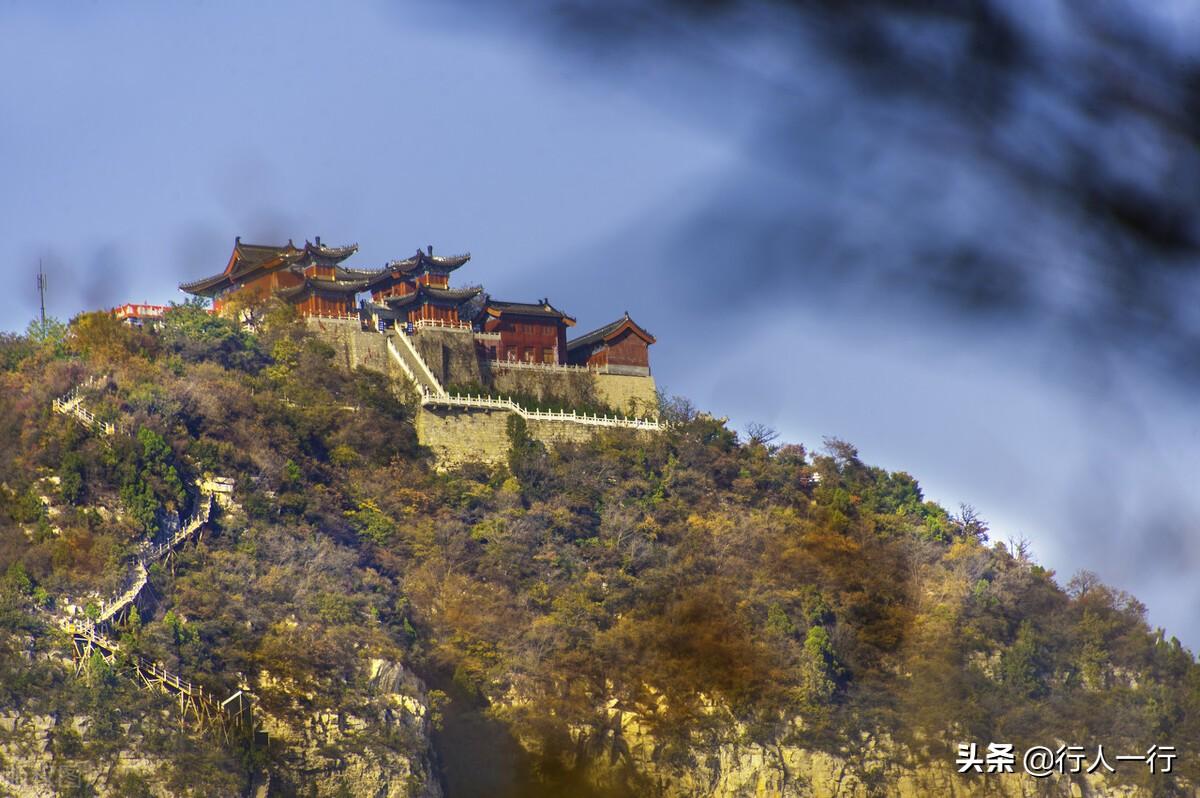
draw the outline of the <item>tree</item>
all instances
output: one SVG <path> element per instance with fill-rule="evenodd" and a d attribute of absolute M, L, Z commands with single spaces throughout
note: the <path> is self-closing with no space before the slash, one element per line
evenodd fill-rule
<path fill-rule="evenodd" d="M 770 445 L 779 437 L 779 433 L 775 430 L 767 425 L 756 422 L 751 422 L 747 427 L 748 442 L 752 445 L 761 446 L 771 448 Z"/>
<path fill-rule="evenodd" d="M 348 511 L 345 514 L 360 536 L 377 544 L 382 545 L 388 542 L 396 532 L 396 524 L 390 517 L 381 510 L 374 500 L 368 499 L 357 502 L 356 510 Z"/>
<path fill-rule="evenodd" d="M 225 367 L 248 371 L 256 371 L 265 361 L 254 336 L 232 319 L 211 313 L 206 300 L 193 298 L 182 304 L 173 304 L 164 314 L 161 331 L 161 337 L 165 345 L 190 363 L 213 359 Z"/>
<path fill-rule="evenodd" d="M 146 532 L 154 530 L 158 523 L 159 513 L 165 509 L 181 510 L 186 500 L 186 492 L 174 462 L 174 453 L 161 435 L 147 427 L 141 427 L 136 437 L 141 449 L 134 454 L 135 461 L 121 489 L 121 498 L 129 512 Z"/>
<path fill-rule="evenodd" d="M 543 485 L 549 477 L 549 470 L 546 460 L 547 453 L 544 445 L 530 434 L 525 419 L 518 414 L 511 413 L 506 424 L 506 431 L 510 444 L 508 459 L 509 468 L 525 489 L 537 488 Z"/>
<path fill-rule="evenodd" d="M 6 582 L 20 595 L 29 595 L 33 588 L 33 583 L 24 566 L 20 561 L 15 561 L 8 568 L 5 577 Z"/>
<path fill-rule="evenodd" d="M 71 451 L 64 455 L 58 474 L 60 479 L 59 489 L 63 499 L 70 504 L 76 504 L 82 495 L 84 487 L 84 462 L 82 458 L 77 452 Z"/>
<path fill-rule="evenodd" d="M 157 347 L 157 341 L 146 333 L 128 326 L 107 311 L 95 311 L 80 314 L 73 321 L 70 348 L 90 358 L 107 362 L 122 362 L 133 356 L 151 354 Z"/>
<path fill-rule="evenodd" d="M 837 681 L 841 670 L 834 652 L 828 632 L 823 626 L 813 626 L 807 631 L 803 647 L 804 657 L 801 673 L 801 682 L 805 695 L 805 701 L 812 709 L 828 703 L 837 688 Z"/>
<path fill-rule="evenodd" d="M 28 336 L 21 336 L 8 333 L 0 333 L 0 371 L 7 372 L 16 370 L 24 360 L 34 353 L 34 345 Z"/>
<path fill-rule="evenodd" d="M 1001 670 L 1004 683 L 1020 695 L 1031 698 L 1040 697 L 1045 691 L 1046 661 L 1034 627 L 1028 619 L 1023 619 L 1019 625 L 1015 640 L 1004 652 L 1001 659 Z"/>
<path fill-rule="evenodd" d="M 960 505 L 959 513 L 952 519 L 958 530 L 960 536 L 977 540 L 983 542 L 987 540 L 988 525 L 985 519 L 981 518 L 974 507 L 965 503 Z"/>
<path fill-rule="evenodd" d="M 26 338 L 31 341 L 37 350 L 51 357 L 61 357 L 66 354 L 69 331 L 67 325 L 57 318 L 49 317 L 43 321 L 39 320 L 31 321 L 26 330 Z"/>

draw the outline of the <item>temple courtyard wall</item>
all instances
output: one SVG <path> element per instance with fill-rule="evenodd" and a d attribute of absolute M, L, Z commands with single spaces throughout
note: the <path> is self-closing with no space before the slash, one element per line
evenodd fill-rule
<path fill-rule="evenodd" d="M 506 396 L 531 396 L 542 402 L 556 402 L 571 407 L 594 407 L 602 401 L 592 374 L 586 371 L 527 369 L 488 365 L 490 385 L 495 393 Z"/>

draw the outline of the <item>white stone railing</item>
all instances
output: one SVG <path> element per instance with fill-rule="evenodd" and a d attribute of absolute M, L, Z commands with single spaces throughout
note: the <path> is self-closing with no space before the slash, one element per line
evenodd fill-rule
<path fill-rule="evenodd" d="M 507 360 L 496 358 L 487 361 L 491 368 L 545 371 L 553 371 L 577 373 L 589 373 L 598 371 L 603 367 L 596 367 L 584 365 L 577 365 L 515 360 Z"/>
<path fill-rule="evenodd" d="M 124 591 L 109 601 L 101 603 L 95 624 L 106 623 L 135 601 L 147 582 L 147 564 L 162 557 L 210 520 L 213 499 L 212 492 L 203 483 L 200 488 L 204 503 L 189 520 L 166 542 L 157 546 L 144 543 L 132 578 Z M 107 377 L 92 376 L 62 397 L 56 398 L 51 403 L 55 412 L 73 416 L 90 429 L 97 430 L 106 436 L 112 436 L 125 426 L 100 420 L 82 405 L 82 390 L 94 386 Z M 232 491 L 233 479 L 215 478 L 209 481 L 228 492 Z"/>
<path fill-rule="evenodd" d="M 427 390 L 417 378 L 415 373 L 396 348 L 390 337 L 386 341 L 389 352 L 405 374 L 413 384 L 417 386 L 420 391 L 424 392 Z"/>
<path fill-rule="evenodd" d="M 135 566 L 135 572 L 131 583 L 125 591 L 111 601 L 101 604 L 95 623 L 97 625 L 104 624 L 111 620 L 130 604 L 134 603 L 146 584 L 148 576 L 147 570 L 143 561 L 139 560 Z"/>
<path fill-rule="evenodd" d="M 478 340 L 492 340 L 499 341 L 501 338 L 501 333 L 497 332 L 492 332 L 474 331 L 474 337 Z"/>
<path fill-rule="evenodd" d="M 92 413 L 82 406 L 82 398 L 77 396 L 66 402 L 60 399 L 54 399 L 52 405 L 54 411 L 66 415 L 71 415 L 87 427 L 97 430 L 106 436 L 113 436 L 116 431 L 116 425 L 111 422 L 101 421 Z"/>
<path fill-rule="evenodd" d="M 82 382 L 76 385 L 69 391 L 61 397 L 53 400 L 53 404 L 58 412 L 69 412 L 69 408 L 79 404 L 82 400 L 82 392 L 86 389 L 93 387 L 106 378 L 98 375 L 92 375 Z M 63 410 L 58 410 L 59 407 L 66 408 Z"/>
<path fill-rule="evenodd" d="M 132 582 L 119 596 L 101 606 L 94 620 L 84 615 L 66 613 L 54 616 L 57 624 L 75 639 L 77 661 L 85 660 L 89 652 L 97 651 L 111 661 L 121 650 L 120 645 L 100 631 L 101 626 L 111 621 L 135 601 L 148 582 L 148 564 L 167 554 L 210 520 L 214 495 L 205 491 L 203 504 L 191 518 L 166 542 L 157 546 L 144 546 L 137 562 Z M 207 713 L 207 719 L 218 718 L 240 724 L 243 708 L 241 702 L 235 707 L 230 707 L 231 701 L 243 695 L 252 700 L 242 689 L 223 701 L 210 693 L 206 693 L 203 686 L 191 682 L 167 670 L 162 664 L 148 661 L 134 655 L 129 660 L 144 686 L 152 687 L 156 684 L 167 690 L 200 704 Z M 191 706 L 198 720 L 206 719 L 197 707 Z M 223 478 L 214 478 L 221 483 L 233 483 Z M 185 718 L 188 710 L 185 705 L 181 703 Z"/>
<path fill-rule="evenodd" d="M 77 661 L 85 660 L 89 652 L 97 650 L 111 660 L 120 650 L 119 644 L 102 634 L 97 627 L 109 622 L 134 603 L 148 582 L 148 565 L 163 557 L 210 521 L 215 493 L 230 497 L 235 483 L 231 478 L 208 476 L 198 482 L 202 503 L 193 515 L 165 542 L 156 546 L 147 542 L 143 544 L 127 587 L 115 598 L 99 606 L 95 620 L 75 613 L 75 606 L 68 606 L 62 614 L 50 613 L 59 626 L 74 638 Z M 242 701 L 238 702 L 236 714 L 229 706 L 233 700 L 247 694 L 239 690 L 222 702 L 202 687 L 166 670 L 164 666 L 132 656 L 130 660 L 142 683 L 149 687 L 156 684 L 181 696 L 181 708 L 187 716 L 183 697 L 195 703 L 192 707 L 198 720 L 202 719 L 198 705 L 208 713 L 208 718 L 219 718 L 239 723 L 242 719 Z M 64 396 L 53 400 L 55 412 L 71 414 L 87 423 L 89 427 L 101 429 L 106 435 L 114 435 L 119 425 L 99 421 L 81 405 L 81 389 L 94 386 L 101 378 L 93 376 Z"/>
<path fill-rule="evenodd" d="M 622 366 L 611 366 L 607 364 L 597 365 L 589 364 L 579 365 L 571 364 L 541 363 L 534 361 L 508 360 L 497 358 L 488 358 L 487 363 L 494 369 L 520 369 L 571 372 L 585 372 L 595 374 L 622 374 L 627 372 L 621 371 Z M 645 374 L 638 374 L 630 376 L 650 376 L 649 367 L 630 367 L 634 368 L 645 368 Z"/>
<path fill-rule="evenodd" d="M 211 693 L 206 693 L 203 686 L 195 684 L 168 670 L 160 663 L 149 661 L 133 654 L 128 661 L 147 686 L 155 685 L 201 705 L 210 718 L 219 718 L 238 725 L 242 719 L 242 706 L 240 702 L 233 709 L 229 706 L 233 700 L 245 695 L 251 699 L 243 690 L 239 690 L 223 701 Z M 66 633 L 76 639 L 77 654 L 85 655 L 90 651 L 96 651 L 110 661 L 122 650 L 119 643 L 99 632 L 93 622 L 85 618 L 62 617 L 58 619 L 58 625 Z M 194 705 L 191 709 L 199 720 L 202 716 Z"/>
<path fill-rule="evenodd" d="M 510 399 L 479 395 L 446 394 L 438 396 L 427 394 L 422 398 L 422 404 L 428 406 L 447 406 L 483 409 L 499 409 L 515 412 L 527 420 L 538 420 L 568 422 L 596 426 L 650 430 L 660 430 L 664 427 L 659 422 L 649 419 L 634 419 L 613 415 L 604 415 L 574 411 L 540 411 L 528 409 Z"/>
<path fill-rule="evenodd" d="M 189 537 L 210 520 L 213 498 L 212 493 L 205 493 L 203 504 L 193 515 L 169 540 L 157 546 L 147 549 L 144 558 L 145 562 L 152 562 L 164 556 Z"/>
<path fill-rule="evenodd" d="M 415 329 L 428 328 L 438 328 L 472 331 L 472 325 L 466 322 L 455 322 L 436 319 L 419 319 L 412 322 Z"/>
<path fill-rule="evenodd" d="M 313 318 L 325 320 L 346 321 L 361 321 L 361 317 L 359 313 L 347 314 L 321 313 L 303 313 L 304 318 Z"/>

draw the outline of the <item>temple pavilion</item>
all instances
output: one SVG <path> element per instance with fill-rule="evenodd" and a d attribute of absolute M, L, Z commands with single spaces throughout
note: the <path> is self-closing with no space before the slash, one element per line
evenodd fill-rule
<path fill-rule="evenodd" d="M 364 311 L 386 327 L 399 322 L 414 324 L 418 322 L 433 322 L 452 327 L 469 325 L 460 308 L 482 293 L 479 287 L 456 289 L 449 288 L 449 275 L 470 260 L 469 253 L 447 257 L 434 256 L 430 246 L 427 251 L 417 250 L 416 254 L 405 259 L 390 262 L 368 283 L 372 301 L 363 305 Z"/>
<path fill-rule="evenodd" d="M 566 353 L 567 362 L 572 365 L 583 365 L 609 372 L 647 377 L 650 373 L 647 348 L 657 340 L 639 325 L 626 312 L 622 318 L 574 339 L 567 344 Z"/>
<path fill-rule="evenodd" d="M 297 248 L 290 239 L 285 245 L 244 244 L 238 236 L 224 272 L 179 286 L 187 293 L 212 299 L 215 310 L 219 311 L 230 296 L 237 292 L 260 300 L 274 295 L 296 306 L 301 315 L 349 315 L 356 312 L 356 295 L 367 288 L 369 282 L 378 273 L 344 268 L 341 263 L 357 250 L 357 245 L 329 247 L 322 244 L 319 237 Z"/>
<path fill-rule="evenodd" d="M 535 303 L 503 302 L 488 300 L 479 319 L 481 332 L 497 334 L 496 344 L 486 343 L 487 353 L 490 359 L 511 362 L 523 362 L 562 365 L 566 363 L 567 342 L 566 329 L 575 325 L 576 320 L 551 305 L 547 298 Z"/>

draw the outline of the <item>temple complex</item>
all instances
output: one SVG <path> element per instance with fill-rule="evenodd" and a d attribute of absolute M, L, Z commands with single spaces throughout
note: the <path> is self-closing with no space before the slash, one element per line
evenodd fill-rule
<path fill-rule="evenodd" d="M 502 417 L 516 411 L 552 440 L 575 440 L 605 426 L 626 426 L 641 430 L 657 428 L 657 394 L 651 373 L 648 348 L 656 339 L 626 313 L 620 319 L 573 338 L 567 338 L 577 320 L 544 298 L 531 302 L 494 300 L 481 286 L 451 287 L 450 276 L 470 261 L 471 255 L 436 256 L 431 247 L 375 268 L 352 268 L 345 262 L 358 251 L 357 245 L 329 247 L 318 236 L 312 243 L 275 245 L 243 243 L 238 237 L 223 272 L 179 286 L 186 293 L 211 299 L 215 312 L 274 297 L 293 306 L 309 327 L 345 354 L 347 365 L 370 367 L 413 382 L 422 400 L 417 433 L 444 461 L 470 441 L 486 450 L 482 459 L 500 460 L 506 445 Z M 546 405 L 578 408 L 558 415 L 534 409 Z"/>

